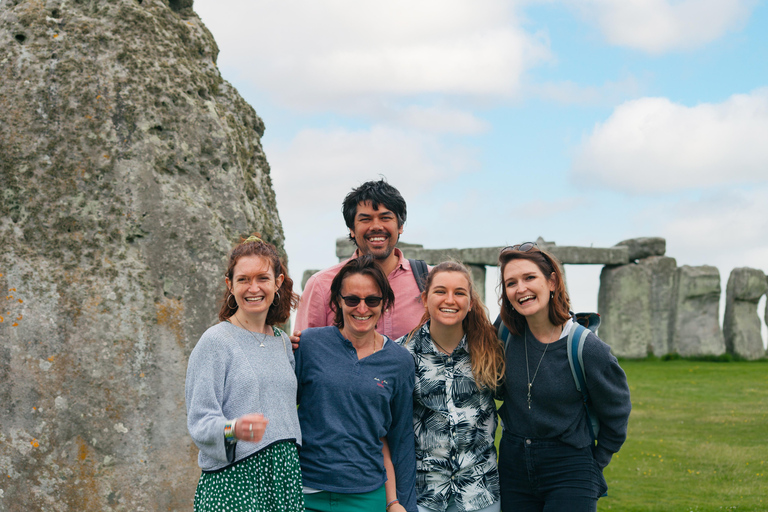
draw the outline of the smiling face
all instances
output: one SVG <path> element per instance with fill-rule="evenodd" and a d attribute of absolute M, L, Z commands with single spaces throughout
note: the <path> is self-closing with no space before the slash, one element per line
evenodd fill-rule
<path fill-rule="evenodd" d="M 549 315 L 549 309 L 550 293 L 555 290 L 555 278 L 554 273 L 546 278 L 537 264 L 527 259 L 513 259 L 506 264 L 503 273 L 504 292 L 507 298 L 517 312 L 527 318 L 539 315 Z"/>
<path fill-rule="evenodd" d="M 465 275 L 459 272 L 447 271 L 435 274 L 431 281 L 430 287 L 426 294 L 425 306 L 429 314 L 431 322 L 449 326 L 461 325 L 471 306 L 470 285 Z"/>
<path fill-rule="evenodd" d="M 382 303 L 375 307 L 368 307 L 363 299 L 356 307 L 348 307 L 340 297 L 337 305 L 343 313 L 343 325 L 342 332 L 346 338 L 358 338 L 375 330 L 376 325 L 382 313 Z M 341 296 L 346 297 L 354 296 L 364 299 L 371 296 L 381 297 L 381 291 L 372 277 L 362 274 L 351 274 L 343 280 L 341 287 Z"/>
<path fill-rule="evenodd" d="M 350 229 L 350 235 L 354 240 L 361 254 L 371 254 L 378 260 L 385 260 L 391 256 L 400 235 L 403 231 L 403 227 L 398 225 L 398 220 L 396 215 L 382 204 L 378 204 L 378 209 L 374 209 L 370 201 L 358 203 L 354 221 L 354 229 Z"/>
<path fill-rule="evenodd" d="M 281 274 L 276 277 L 270 262 L 266 258 L 251 255 L 241 257 L 234 266 L 232 281 L 225 277 L 227 287 L 235 298 L 238 306 L 238 310 L 241 314 L 259 316 L 266 315 L 275 297 L 275 292 L 279 289 L 285 277 Z"/>

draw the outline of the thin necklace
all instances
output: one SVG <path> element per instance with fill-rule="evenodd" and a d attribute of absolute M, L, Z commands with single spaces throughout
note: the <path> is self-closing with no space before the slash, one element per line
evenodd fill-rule
<path fill-rule="evenodd" d="M 446 354 L 450 356 L 451 352 L 449 352 L 444 348 L 435 340 L 430 335 L 430 337 L 435 345 Z"/>
<path fill-rule="evenodd" d="M 553 329 L 550 335 L 550 340 L 547 344 L 534 373 L 533 379 L 531 379 L 530 375 L 528 358 L 527 341 L 527 327 L 525 333 L 525 338 L 524 342 L 526 359 L 526 365 L 528 384 L 527 398 L 528 408 L 531 409 L 531 405 L 532 399 L 531 392 L 533 383 L 538 373 L 541 364 L 549 346 L 553 340 L 553 335 L 555 330 L 557 326 L 553 326 Z"/>
<path fill-rule="evenodd" d="M 267 348 L 264 344 L 265 339 L 266 341 L 267 333 L 258 333 L 262 335 L 261 339 L 259 339 L 256 332 L 251 331 L 244 326 L 243 325 L 238 318 L 233 315 L 231 318 L 234 318 L 237 322 L 241 328 L 252 334 L 254 337 L 260 344 L 259 346 L 262 348 Z"/>

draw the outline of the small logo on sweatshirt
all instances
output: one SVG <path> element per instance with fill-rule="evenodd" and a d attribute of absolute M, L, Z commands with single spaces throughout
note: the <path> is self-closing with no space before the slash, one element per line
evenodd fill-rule
<path fill-rule="evenodd" d="M 384 388 L 389 383 L 385 380 L 384 380 L 374 377 L 375 382 L 376 381 L 378 386 Z"/>

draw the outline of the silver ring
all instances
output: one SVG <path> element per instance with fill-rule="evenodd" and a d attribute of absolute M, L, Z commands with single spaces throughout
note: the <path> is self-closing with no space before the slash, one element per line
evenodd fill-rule
<path fill-rule="evenodd" d="M 249 427 L 249 431 L 251 431 L 252 433 L 253 429 L 253 424 L 250 424 Z"/>
<path fill-rule="evenodd" d="M 254 436 L 253 432 L 251 432 L 250 437 L 252 440 L 254 437 Z"/>

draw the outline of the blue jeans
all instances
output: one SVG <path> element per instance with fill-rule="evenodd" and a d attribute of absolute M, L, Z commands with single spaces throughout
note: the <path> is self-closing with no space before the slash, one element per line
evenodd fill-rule
<path fill-rule="evenodd" d="M 556 440 L 525 438 L 504 433 L 500 443 L 498 467 L 500 480 L 502 512 L 596 512 L 598 499 L 607 489 L 604 477 L 594 458 L 590 446 L 578 449 Z"/>

